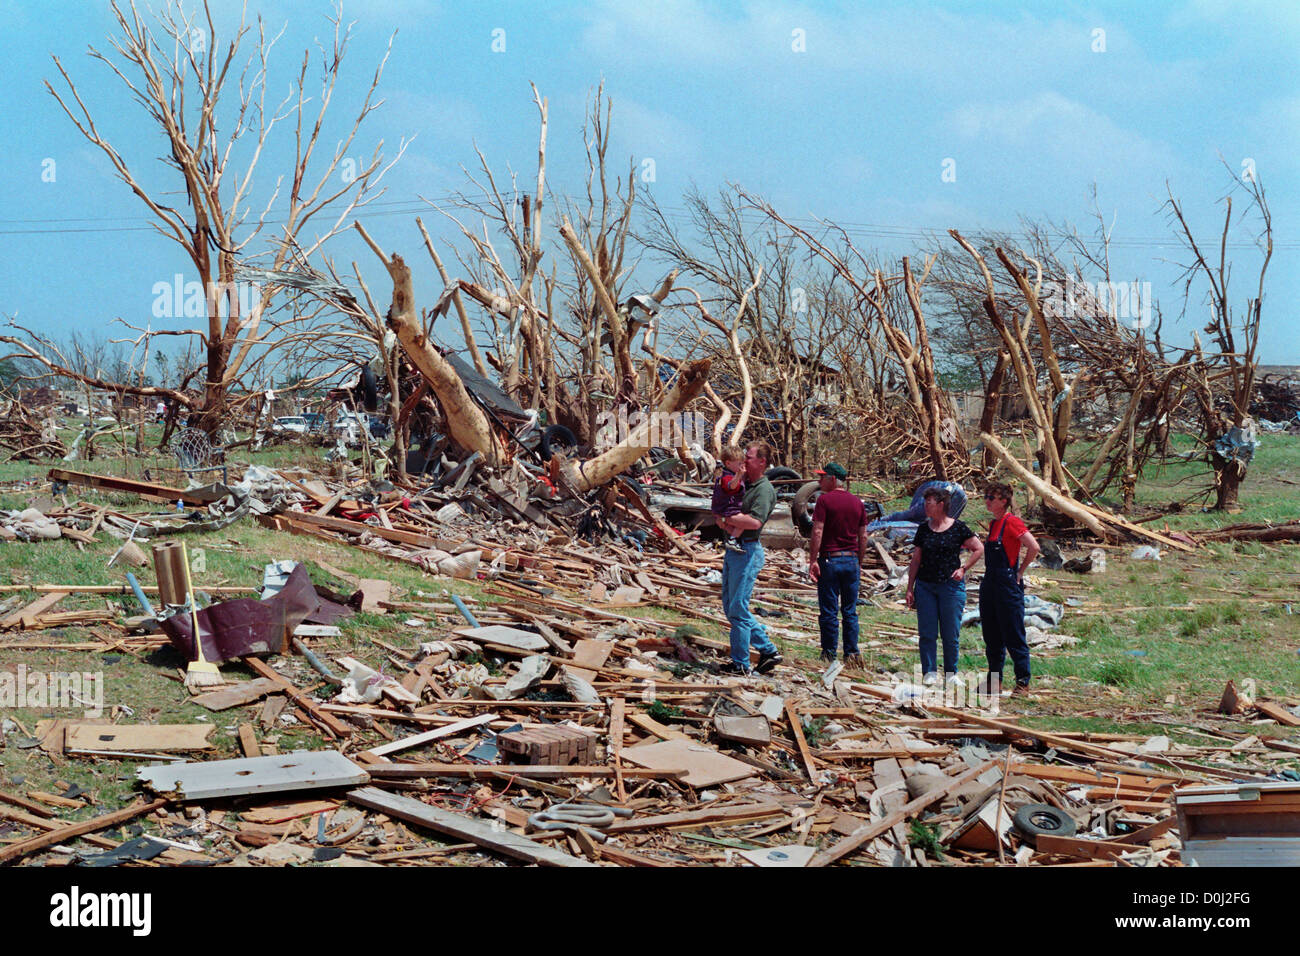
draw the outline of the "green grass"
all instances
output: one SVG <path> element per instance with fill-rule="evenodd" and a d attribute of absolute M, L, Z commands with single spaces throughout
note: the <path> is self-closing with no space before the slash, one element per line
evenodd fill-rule
<path fill-rule="evenodd" d="M 1003 702 L 1007 711 L 1042 729 L 1165 735 L 1205 744 L 1151 718 L 1201 724 L 1210 717 L 1227 680 L 1253 680 L 1262 696 L 1300 696 L 1300 550 L 1292 544 L 1210 544 L 1191 555 L 1167 554 L 1161 562 L 1131 562 L 1131 545 L 1108 551 L 1108 570 L 1096 576 L 1033 570 L 1031 591 L 1054 601 L 1073 600 L 1058 632 L 1078 638 L 1078 645 L 1033 654 L 1037 698 Z M 479 583 L 430 577 L 418 569 L 332 541 L 278 533 L 247 519 L 219 532 L 184 535 L 191 550 L 203 549 L 207 567 L 196 586 L 257 586 L 265 562 L 284 558 L 308 562 L 314 581 L 348 590 L 320 567 L 322 561 L 354 575 L 392 580 L 397 600 L 437 600 L 445 589 L 476 600 L 490 600 Z M 183 664 L 169 649 L 139 656 L 117 652 L 107 655 L 75 650 L 12 650 L 5 645 L 88 641 L 84 628 L 0 635 L 0 669 L 104 671 L 107 707 L 124 704 L 133 710 L 126 722 L 185 723 L 206 719 L 216 725 L 212 741 L 221 756 L 236 753 L 235 728 L 255 710 L 210 713 L 191 704 L 181 684 L 167 678 Z M 1266 435 L 1242 489 L 1243 515 L 1229 516 L 1188 510 L 1167 519 L 1170 528 L 1206 528 L 1244 521 L 1284 520 L 1300 515 L 1300 487 L 1280 479 L 1300 480 L 1300 437 Z M 61 780 L 90 789 L 102 808 L 119 806 L 134 793 L 134 760 L 52 760 L 38 749 L 20 749 L 12 738 L 2 754 L 0 786 L 53 791 Z M 105 566 L 120 542 L 101 533 L 99 542 L 80 551 L 71 541 L 0 544 L 0 579 L 11 584 L 121 584 L 124 569 Z M 312 641 L 322 658 L 348 654 L 372 666 L 393 670 L 387 651 L 372 639 L 406 649 L 447 634 L 462 621 L 454 612 L 401 612 L 359 615 L 340 624 L 343 636 Z M 876 634 L 883 625 L 904 635 L 913 633 L 915 617 L 887 597 L 861 609 L 864 660 L 871 671 L 911 671 L 916 661 L 915 639 Z M 1149 468 L 1138 488 L 1139 507 L 1185 498 L 1208 475 L 1202 463 L 1178 463 Z M 0 509 L 48 502 L 50 489 L 44 475 L 55 463 L 0 463 Z M 773 634 L 787 657 L 817 667 L 816 605 L 806 598 L 794 617 L 764 619 L 768 625 L 801 632 L 802 637 Z M 119 457 L 102 444 L 99 458 L 67 467 L 131 477 L 173 461 L 167 456 Z M 626 613 L 693 627 L 711 640 L 726 640 L 718 624 L 657 607 L 633 609 Z M 132 511 L 151 507 L 133 496 L 73 487 L 67 498 Z M 270 731 L 281 751 L 327 746 L 310 727 L 289 725 Z M 321 450 L 284 446 L 250 456 L 265 464 L 308 463 Z M 978 627 L 962 632 L 960 668 L 979 672 L 985 665 Z M 120 597 L 71 596 L 57 610 L 124 607 Z M 26 707 L 8 714 L 33 733 L 41 719 L 81 714 Z M 1232 729 L 1299 739 L 1295 730 L 1238 722 Z M 962 520 L 981 531 L 988 519 L 981 500 L 972 500 Z M 905 489 L 893 482 L 899 495 L 884 504 L 889 510 L 906 506 Z M 31 591 L 2 595 L 17 605 L 36 598 Z M 309 687 L 316 675 L 303 665 L 293 677 Z M 692 601 L 691 606 L 718 615 L 716 603 Z M 419 630 L 402 624 L 414 615 L 430 623 Z M 1088 457 L 1076 450 L 1067 459 L 1082 466 Z M 153 583 L 152 570 L 135 571 L 143 583 Z M 692 666 L 674 665 L 688 680 Z M 68 818 L 103 812 L 92 807 Z M 239 665 L 224 665 L 240 677 Z"/>

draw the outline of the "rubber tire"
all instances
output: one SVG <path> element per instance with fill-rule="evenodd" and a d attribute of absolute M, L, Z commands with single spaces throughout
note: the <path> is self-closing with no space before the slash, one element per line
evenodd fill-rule
<path fill-rule="evenodd" d="M 538 449 L 540 456 L 544 462 L 549 462 L 555 450 L 576 448 L 578 444 L 576 437 L 572 431 L 563 425 L 551 425 L 544 430 L 541 436 Z"/>
<path fill-rule="evenodd" d="M 1033 845 L 1039 835 L 1047 835 L 1069 837 L 1076 833 L 1076 824 L 1072 817 L 1057 808 L 1047 804 L 1025 804 L 1013 816 L 1013 825 L 1017 832 Z"/>
<path fill-rule="evenodd" d="M 812 481 L 801 486 L 796 494 L 791 506 L 791 517 L 793 523 L 803 537 L 810 537 L 813 523 L 810 505 L 814 496 L 820 492 L 820 481 Z"/>
<path fill-rule="evenodd" d="M 362 366 L 359 387 L 365 410 L 369 412 L 375 412 L 378 408 L 378 391 L 376 378 L 372 370 L 367 366 Z"/>
<path fill-rule="evenodd" d="M 638 480 L 628 475 L 623 475 L 622 477 L 643 502 L 648 501 L 648 494 L 643 484 Z"/>
<path fill-rule="evenodd" d="M 793 469 L 785 466 L 772 466 L 765 472 L 765 476 L 769 481 L 788 480 L 800 480 L 803 476 Z"/>

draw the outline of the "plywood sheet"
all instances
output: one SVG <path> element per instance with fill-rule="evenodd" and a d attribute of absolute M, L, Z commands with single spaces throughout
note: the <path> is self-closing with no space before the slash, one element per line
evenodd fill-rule
<path fill-rule="evenodd" d="M 215 728 L 212 724 L 197 723 L 176 725 L 94 725 L 70 724 L 66 726 L 65 750 L 123 751 L 163 753 L 205 750 L 213 747 L 207 739 Z"/>
<path fill-rule="evenodd" d="M 704 744 L 686 740 L 675 739 L 666 741 L 629 748 L 622 751 L 622 758 L 639 766 L 654 769 L 684 769 L 688 771 L 683 781 L 692 787 L 701 788 L 750 777 L 755 773 L 754 768 L 724 755 Z"/>
<path fill-rule="evenodd" d="M 454 634 L 481 643 L 498 644 L 526 651 L 546 651 L 550 646 L 540 635 L 527 631 L 502 625 L 490 625 L 457 629 Z"/>

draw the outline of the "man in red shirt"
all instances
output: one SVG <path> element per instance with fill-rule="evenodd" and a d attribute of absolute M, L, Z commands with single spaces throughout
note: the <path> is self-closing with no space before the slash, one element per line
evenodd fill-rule
<path fill-rule="evenodd" d="M 815 503 L 810 544 L 810 576 L 818 584 L 821 661 L 833 664 L 839 639 L 839 625 L 842 617 L 845 666 L 862 667 L 858 646 L 859 626 L 857 608 L 861 570 L 867 545 L 866 515 L 862 500 L 840 486 L 849 477 L 842 465 L 832 462 L 819 471 L 821 494 Z"/>

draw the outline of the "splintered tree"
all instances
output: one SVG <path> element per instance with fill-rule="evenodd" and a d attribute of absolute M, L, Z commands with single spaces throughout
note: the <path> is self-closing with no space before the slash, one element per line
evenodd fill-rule
<path fill-rule="evenodd" d="M 1204 281 L 1210 317 L 1203 330 L 1218 350 L 1207 355 L 1197 334 L 1190 362 L 1191 387 L 1199 409 L 1207 455 L 1215 476 L 1216 510 L 1237 511 L 1239 490 L 1253 452 L 1253 423 L 1248 416 L 1255 383 L 1264 280 L 1273 250 L 1271 216 L 1262 185 L 1253 170 L 1240 180 L 1234 176 L 1234 188 L 1243 189 L 1250 202 L 1238 220 L 1239 224 L 1254 209 L 1259 217 L 1261 230 L 1255 241 L 1262 254 L 1254 296 L 1247 299 L 1243 309 L 1234 310 L 1229 292 L 1231 265 L 1227 258 L 1228 235 L 1233 224 L 1231 194 L 1224 197 L 1224 220 L 1216 254 L 1198 243 L 1179 203 L 1169 190 L 1166 205 L 1172 225 L 1193 257 L 1183 270 L 1184 313 L 1197 281 Z"/>
<path fill-rule="evenodd" d="M 271 91 L 285 88 L 269 73 L 271 51 L 279 36 L 269 37 L 260 16 L 253 25 L 242 19 L 230 37 L 219 36 L 209 0 L 195 11 L 168 2 L 149 24 L 134 4 L 111 4 L 120 35 L 110 38 L 111 54 L 91 48 L 89 55 L 103 64 L 155 126 L 161 142 L 140 142 L 138 160 L 102 131 L 78 87 L 57 57 L 53 58 L 66 90 L 45 85 L 82 135 L 106 156 L 117 177 L 147 206 L 157 232 L 182 247 L 206 299 L 206 328 L 180 330 L 201 340 L 204 364 L 184 378 L 202 378 L 202 392 L 95 381 L 59 364 L 39 348 L 25 350 L 59 375 L 124 393 L 164 397 L 189 410 L 191 424 L 213 433 L 229 418 L 234 390 L 247 387 L 257 356 L 282 343 L 278 324 L 266 315 L 280 287 L 274 284 L 241 288 L 239 266 L 260 236 L 267 248 L 257 250 L 274 273 L 293 260 L 306 261 L 349 220 L 354 211 L 378 195 L 377 184 L 387 168 L 377 146 L 368 161 L 348 159 L 361 123 L 380 104 L 373 99 L 387 57 L 380 63 L 351 125 L 330 149 L 317 156 L 352 31 L 335 8 L 332 35 L 318 50 L 318 78 L 309 79 L 314 57 L 306 51 L 284 97 Z M 265 152 L 281 139 L 293 150 L 292 166 L 280 172 L 258 168 Z M 139 167 L 162 146 L 162 163 L 179 182 L 156 182 Z M 153 336 L 178 332 L 141 329 L 146 350 Z M 274 176 L 274 188 L 254 195 L 255 178 L 261 187 Z M 178 209 L 167 197 L 179 191 L 186 200 Z M 271 136 L 281 126 L 285 136 Z"/>

